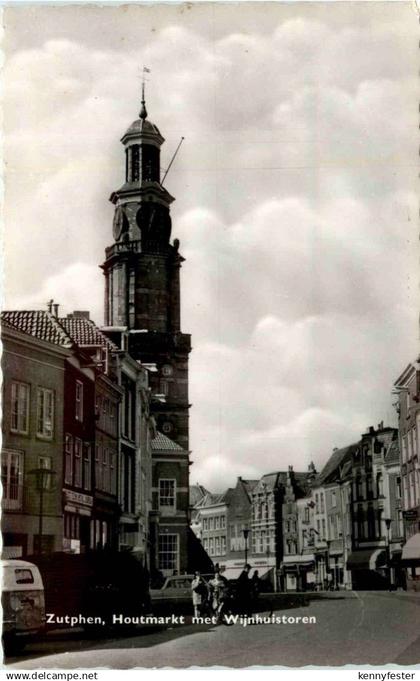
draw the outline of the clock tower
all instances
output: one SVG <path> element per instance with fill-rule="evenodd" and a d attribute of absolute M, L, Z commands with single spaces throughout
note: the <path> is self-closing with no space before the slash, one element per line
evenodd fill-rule
<path fill-rule="evenodd" d="M 160 149 L 164 140 L 158 128 L 148 118 L 143 92 L 139 116 L 126 131 L 121 140 L 125 150 L 125 183 L 109 197 L 115 208 L 113 227 L 114 243 L 106 249 L 106 257 L 102 267 L 105 277 L 105 324 L 110 332 L 128 331 L 128 349 L 131 356 L 146 365 L 153 365 L 150 377 L 152 392 L 163 397 L 154 401 L 154 413 L 159 431 L 188 451 L 189 447 L 188 409 L 188 358 L 191 348 L 190 335 L 181 332 L 180 317 L 180 268 L 184 259 L 179 252 L 179 239 L 171 240 L 170 205 L 174 199 L 162 184 L 160 174 Z"/>

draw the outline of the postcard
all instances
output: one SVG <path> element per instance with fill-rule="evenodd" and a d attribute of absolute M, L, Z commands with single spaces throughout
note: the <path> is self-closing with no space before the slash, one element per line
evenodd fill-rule
<path fill-rule="evenodd" d="M 272 669 L 391 669 L 387 678 L 414 678 L 420 664 L 420 428 L 418 157 L 418 9 L 410 2 L 341 2 L 44 3 L 13 3 L 3 6 L 4 224 L 2 328 L 2 575 L 4 668 L 8 670 L 85 670 L 89 679 L 99 670 Z"/>

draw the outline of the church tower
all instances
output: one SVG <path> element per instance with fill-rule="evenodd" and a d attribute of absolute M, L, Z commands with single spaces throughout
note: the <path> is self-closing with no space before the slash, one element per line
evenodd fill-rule
<path fill-rule="evenodd" d="M 115 208 L 113 227 L 114 243 L 106 249 L 106 259 L 102 266 L 105 277 L 105 326 L 127 330 L 130 355 L 145 364 L 155 365 L 156 369 L 149 374 L 153 394 L 165 396 L 165 400 L 155 401 L 154 412 L 158 429 L 188 452 L 189 446 L 188 409 L 188 358 L 191 348 L 190 335 L 181 332 L 180 317 L 180 268 L 184 259 L 179 252 L 179 240 L 175 239 L 171 242 L 171 228 L 170 205 L 174 199 L 162 185 L 160 165 L 160 149 L 164 139 L 156 125 L 149 120 L 144 99 L 144 87 L 139 118 L 133 122 L 121 139 L 125 152 L 125 183 L 109 197 Z"/>

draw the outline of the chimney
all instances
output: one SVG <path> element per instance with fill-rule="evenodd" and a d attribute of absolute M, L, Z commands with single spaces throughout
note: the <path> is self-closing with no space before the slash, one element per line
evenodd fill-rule
<path fill-rule="evenodd" d="M 58 312 L 59 304 L 54 303 L 52 307 L 53 307 L 53 315 L 54 317 L 58 318 Z"/>
<path fill-rule="evenodd" d="M 369 429 L 369 434 L 374 434 L 375 432 L 375 428 L 372 426 L 370 426 Z"/>
<path fill-rule="evenodd" d="M 76 318 L 89 320 L 90 318 L 90 312 L 88 311 L 77 310 L 67 315 L 68 320 L 69 319 L 76 319 Z"/>
<path fill-rule="evenodd" d="M 50 300 L 49 300 L 47 304 L 47 308 L 49 313 L 52 314 L 53 299 L 52 299 Z"/>
<path fill-rule="evenodd" d="M 382 430 L 384 426 L 384 422 L 382 420 L 378 425 L 378 427 L 377 425 L 378 430 Z"/>

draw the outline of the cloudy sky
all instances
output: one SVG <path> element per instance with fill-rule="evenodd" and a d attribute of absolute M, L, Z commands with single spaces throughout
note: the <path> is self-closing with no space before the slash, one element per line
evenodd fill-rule
<path fill-rule="evenodd" d="M 162 164 L 165 168 L 182 134 L 186 139 L 165 184 L 177 199 L 173 207 L 173 236 L 181 239 L 181 251 L 187 259 L 182 271 L 183 331 L 192 333 L 194 347 L 190 364 L 192 479 L 218 491 L 240 475 L 252 477 L 292 464 L 303 471 L 312 459 L 320 469 L 334 447 L 354 442 L 367 427 L 382 420 L 395 425 L 391 392 L 393 381 L 418 352 L 418 212 L 417 191 L 418 91 L 418 18 L 410 3 L 273 3 L 124 6 L 30 6 L 5 8 L 5 284 L 5 308 L 42 308 L 50 297 L 61 303 L 63 312 L 89 307 L 96 322 L 103 323 L 102 275 L 98 266 L 111 239 L 113 209 L 108 197 L 122 182 L 125 161 L 119 139 L 139 111 L 139 64 L 151 69 L 147 90 L 149 116 L 165 135 Z"/>

